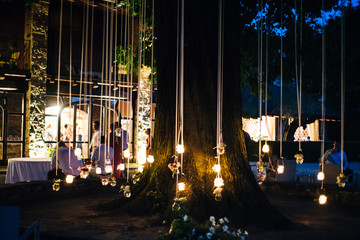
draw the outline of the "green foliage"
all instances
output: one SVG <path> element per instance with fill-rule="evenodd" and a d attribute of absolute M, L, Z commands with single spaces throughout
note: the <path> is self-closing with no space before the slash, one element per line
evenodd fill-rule
<path fill-rule="evenodd" d="M 39 3 L 39 0 L 26 0 L 25 3 L 25 9 L 29 11 L 30 11 L 33 9 L 34 3 L 35 5 L 38 1 Z"/>
<path fill-rule="evenodd" d="M 46 154 L 48 157 L 52 157 L 53 153 L 56 149 L 56 145 L 55 147 L 49 147 L 47 150 Z"/>
<path fill-rule="evenodd" d="M 243 232 L 239 229 L 236 231 L 230 231 L 228 225 L 229 222 L 227 218 L 222 218 L 216 221 L 214 217 L 210 217 L 210 219 L 204 223 L 199 223 L 193 218 L 188 216 L 188 210 L 186 206 L 186 198 L 176 199 L 173 206 L 173 212 L 171 217 L 172 221 L 169 233 L 163 235 L 159 237 L 159 240 L 174 240 L 183 239 L 187 240 L 204 239 L 216 239 L 227 240 L 244 239 L 249 234 L 245 231 Z"/>

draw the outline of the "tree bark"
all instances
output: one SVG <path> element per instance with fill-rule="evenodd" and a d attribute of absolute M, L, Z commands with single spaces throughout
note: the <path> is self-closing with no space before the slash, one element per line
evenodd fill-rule
<path fill-rule="evenodd" d="M 281 228 L 291 226 L 289 222 L 273 208 L 260 189 L 254 177 L 248 162 L 244 138 L 242 131 L 241 104 L 241 67 L 246 64 L 242 58 L 243 47 L 241 43 L 248 40 L 245 35 L 241 35 L 241 15 L 238 1 L 225 1 L 224 38 L 224 75 L 223 132 L 224 142 L 227 146 L 221 162 L 222 174 L 225 183 L 222 201 L 216 202 L 213 194 L 215 174 L 211 169 L 216 162 L 216 152 L 214 148 L 216 144 L 217 39 L 218 23 L 218 1 L 198 1 L 185 1 L 185 68 L 184 141 L 185 149 L 183 170 L 185 174 L 179 178 L 186 183 L 186 190 L 179 195 L 186 197 L 191 216 L 200 219 L 208 219 L 209 216 L 226 217 L 244 226 L 253 225 L 264 228 L 276 227 Z M 155 163 L 151 166 L 147 165 L 142 178 L 133 188 L 134 199 L 126 205 L 124 209 L 151 212 L 162 210 L 170 211 L 175 195 L 175 179 L 168 167 L 175 152 L 174 146 L 175 118 L 175 96 L 176 60 L 177 44 L 176 31 L 177 1 L 157 0 L 155 5 L 156 57 L 158 84 L 154 148 Z"/>

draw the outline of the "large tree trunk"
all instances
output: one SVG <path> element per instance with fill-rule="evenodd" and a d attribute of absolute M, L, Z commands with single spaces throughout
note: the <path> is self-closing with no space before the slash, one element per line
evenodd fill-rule
<path fill-rule="evenodd" d="M 216 127 L 216 95 L 218 10 L 218 1 L 185 1 L 185 66 L 184 141 L 185 145 L 184 164 L 183 168 L 185 175 L 180 178 L 186 182 L 186 191 L 179 196 L 187 196 L 191 215 L 199 219 L 206 219 L 211 215 L 222 217 L 226 216 L 243 225 L 255 224 L 265 227 L 280 227 L 289 226 L 288 222 L 272 207 L 260 189 L 254 177 L 248 162 L 244 138 L 242 131 L 241 104 L 240 88 L 241 82 L 240 73 L 242 61 L 241 56 L 242 47 L 241 43 L 246 36 L 240 36 L 241 22 L 238 1 L 225 1 L 224 73 L 223 134 L 226 151 L 221 163 L 224 182 L 223 201 L 216 202 L 213 193 L 214 180 L 217 175 L 211 170 L 215 163 Z M 158 85 L 154 149 L 155 163 L 146 167 L 142 180 L 133 189 L 134 199 L 128 203 L 125 209 L 137 210 L 151 212 L 162 210 L 169 210 L 175 196 L 175 179 L 168 167 L 174 154 L 175 102 L 176 51 L 177 44 L 176 31 L 177 1 L 156 0 L 156 57 L 158 81 Z"/>

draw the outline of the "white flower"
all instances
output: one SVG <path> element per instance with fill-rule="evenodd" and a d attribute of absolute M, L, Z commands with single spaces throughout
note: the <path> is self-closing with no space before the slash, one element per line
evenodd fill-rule
<path fill-rule="evenodd" d="M 209 232 L 206 234 L 207 239 L 211 239 L 213 234 Z"/>
<path fill-rule="evenodd" d="M 237 234 L 237 236 L 241 236 L 242 233 L 240 229 L 238 229 Z"/>
<path fill-rule="evenodd" d="M 244 234 L 246 236 L 248 236 L 248 233 L 245 229 Z"/>
<path fill-rule="evenodd" d="M 229 223 L 229 220 L 225 217 L 224 216 L 224 221 L 227 223 Z"/>
<path fill-rule="evenodd" d="M 228 230 L 228 226 L 226 225 L 225 224 L 222 228 L 224 232 L 227 232 Z"/>
<path fill-rule="evenodd" d="M 215 217 L 214 216 L 210 216 L 210 219 L 209 219 L 211 222 L 215 222 Z"/>
<path fill-rule="evenodd" d="M 215 228 L 214 227 L 210 227 L 209 230 L 210 232 L 214 234 L 215 232 Z"/>
<path fill-rule="evenodd" d="M 187 221 L 188 219 L 188 215 L 185 214 L 183 218 L 184 221 Z"/>
<path fill-rule="evenodd" d="M 224 224 L 224 219 L 222 218 L 220 218 L 219 221 L 220 224 Z"/>
<path fill-rule="evenodd" d="M 197 230 L 193 229 L 192 230 L 192 235 L 195 235 L 195 231 Z"/>

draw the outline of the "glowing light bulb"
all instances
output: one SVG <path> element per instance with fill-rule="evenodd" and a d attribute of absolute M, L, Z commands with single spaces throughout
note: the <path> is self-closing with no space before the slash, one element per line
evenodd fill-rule
<path fill-rule="evenodd" d="M 96 174 L 101 174 L 101 168 L 100 167 L 96 167 L 96 172 L 95 170 Z"/>
<path fill-rule="evenodd" d="M 112 171 L 113 170 L 111 165 L 107 165 L 105 168 L 105 172 L 107 173 L 111 173 Z"/>
<path fill-rule="evenodd" d="M 325 194 L 321 194 L 318 199 L 319 204 L 324 205 L 327 201 L 327 196 Z"/>
<path fill-rule="evenodd" d="M 108 182 L 108 177 L 101 177 L 101 182 L 103 186 L 104 186 L 108 185 L 109 181 Z"/>
<path fill-rule="evenodd" d="M 278 165 L 277 170 L 278 174 L 283 174 L 284 172 L 284 165 Z"/>
<path fill-rule="evenodd" d="M 148 155 L 147 161 L 150 163 L 153 163 L 154 161 L 154 156 L 152 155 Z"/>
<path fill-rule="evenodd" d="M 125 170 L 125 164 L 122 163 L 118 165 L 118 169 L 122 171 Z"/>
<path fill-rule="evenodd" d="M 215 178 L 214 182 L 214 186 L 217 188 L 224 186 L 224 182 L 222 178 L 220 177 L 216 177 L 218 178 Z"/>
<path fill-rule="evenodd" d="M 178 190 L 180 191 L 184 191 L 185 189 L 185 183 L 183 182 L 179 182 L 178 185 Z"/>
<path fill-rule="evenodd" d="M 73 175 L 67 175 L 65 180 L 67 184 L 68 183 L 69 184 L 73 183 L 74 177 Z"/>
<path fill-rule="evenodd" d="M 142 173 L 143 171 L 143 167 L 144 166 L 140 165 L 139 164 L 138 171 Z"/>
<path fill-rule="evenodd" d="M 221 171 L 221 167 L 220 164 L 215 164 L 212 169 L 213 169 L 214 172 L 219 173 Z"/>
<path fill-rule="evenodd" d="M 265 153 L 269 153 L 270 149 L 270 147 L 269 146 L 266 142 L 264 146 L 263 144 L 262 151 Z"/>
<path fill-rule="evenodd" d="M 322 172 L 318 172 L 317 176 L 317 180 L 322 181 L 325 179 L 325 175 L 324 172 L 320 171 Z"/>
<path fill-rule="evenodd" d="M 130 158 L 130 152 L 127 148 L 125 151 L 124 149 L 124 157 L 126 158 Z"/>
<path fill-rule="evenodd" d="M 81 171 L 80 176 L 80 178 L 85 179 L 89 176 L 89 172 L 87 171 Z"/>
<path fill-rule="evenodd" d="M 181 154 L 184 153 L 184 145 L 180 145 L 182 144 L 178 145 L 177 144 L 176 149 L 177 153 Z"/>

